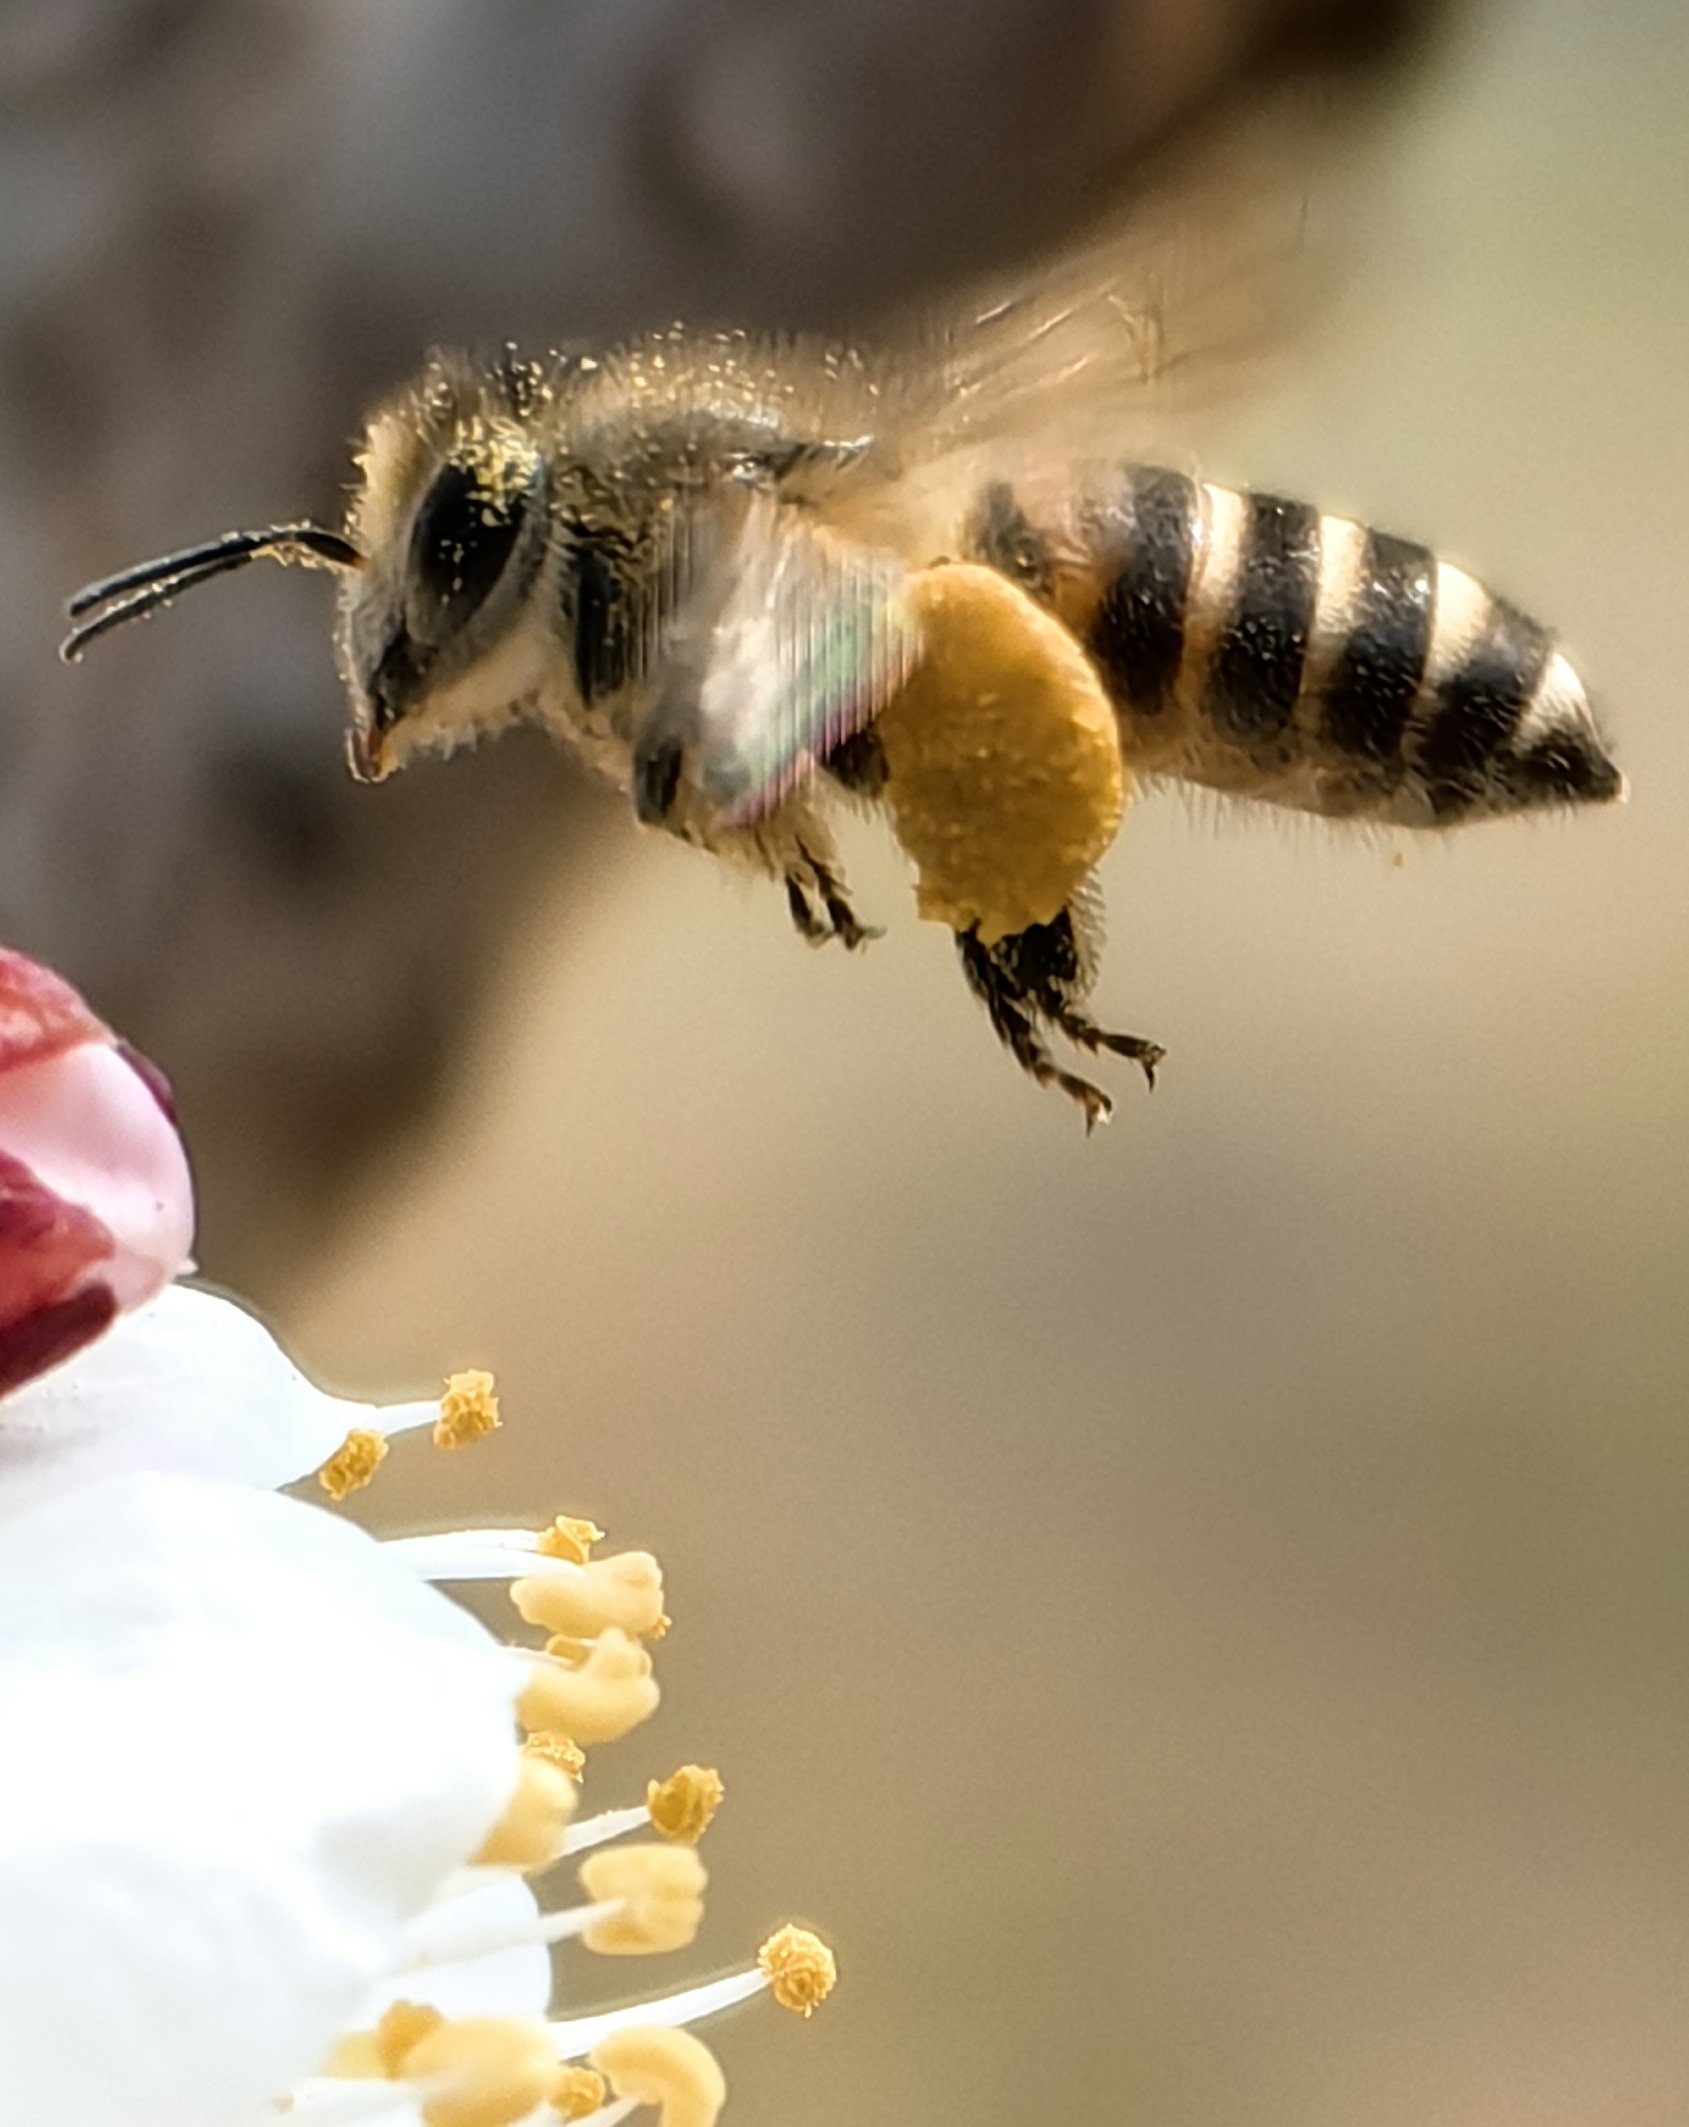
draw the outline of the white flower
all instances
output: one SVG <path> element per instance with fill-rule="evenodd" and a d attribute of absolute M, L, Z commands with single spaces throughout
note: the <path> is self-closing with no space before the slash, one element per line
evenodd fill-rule
<path fill-rule="evenodd" d="M 226 1296 L 175 1283 L 60 1365 L 0 1400 L 0 1513 L 42 1490 L 145 1469 L 195 1472 L 268 1489 L 291 1482 L 326 1463 L 352 1433 L 387 1434 L 441 1419 L 437 1401 L 377 1408 L 332 1396 L 307 1381 L 257 1318 Z"/>
<path fill-rule="evenodd" d="M 438 1445 L 459 1447 L 499 1424 L 490 1375 L 455 1375 L 437 1401 L 378 1408 L 318 1390 L 235 1301 L 175 1282 L 192 1235 L 192 1194 L 162 1080 L 118 1047 L 70 988 L 20 956 L 0 953 L 0 2121 L 46 2127 L 260 2127 L 283 2117 L 324 2127 L 509 2127 L 538 2113 L 611 2127 L 639 2104 L 659 2107 L 661 2127 L 712 2127 L 726 2091 L 712 2055 L 681 2025 L 765 1989 L 805 2016 L 832 1986 L 832 1957 L 803 1930 L 781 1930 L 746 1972 L 613 2012 L 548 2022 L 550 1945 L 568 1938 L 612 1957 L 686 1947 L 701 1920 L 705 1871 L 693 1848 L 722 1796 L 714 1771 L 685 1766 L 637 1802 L 573 1824 L 584 1745 L 620 1738 L 658 1704 L 647 1641 L 667 1630 L 658 1562 L 641 1551 L 593 1560 L 594 1525 L 561 1517 L 544 1531 L 479 1529 L 383 1544 L 322 1510 L 271 1491 L 314 1470 L 332 1499 L 371 1479 L 394 1432 L 430 1422 Z M 435 1590 L 441 1579 L 505 1581 L 520 1622 L 552 1635 L 539 1648 L 510 1647 Z M 526 1879 L 582 1852 L 580 1903 L 543 1912 Z"/>
<path fill-rule="evenodd" d="M 42 2127 L 149 2127 L 258 2127 L 287 2093 L 294 2120 L 506 2127 L 541 2102 L 610 2127 L 637 2103 L 658 2103 L 672 2127 L 710 2127 L 721 2100 L 719 2069 L 677 2026 L 766 1989 L 805 2013 L 831 1984 L 831 1962 L 812 1938 L 786 1930 L 746 1972 L 616 2011 L 547 2022 L 550 1944 L 568 1938 L 613 1956 L 683 1947 L 697 1928 L 705 1873 L 691 1848 L 721 1797 L 715 1774 L 688 1766 L 635 1803 L 574 1823 L 581 1742 L 616 1738 L 652 1712 L 658 1698 L 644 1638 L 667 1628 L 657 1562 L 639 1551 L 592 1559 L 593 1525 L 562 1519 L 545 1531 L 474 1529 L 381 1544 L 320 1509 L 261 1489 L 326 1461 L 333 1482 L 366 1474 L 386 1433 L 430 1419 L 450 1445 L 497 1422 L 489 1377 L 458 1377 L 437 1405 L 352 1405 L 313 1388 L 253 1317 L 220 1296 L 174 1286 L 68 1362 L 0 1402 L 0 1905 L 0 2118 Z M 434 1590 L 434 1579 L 507 1581 L 517 1616 L 559 1636 L 532 1650 L 508 1647 Z M 542 1913 L 525 1878 L 581 1852 L 583 1901 Z M 639 1829 L 662 1838 L 611 1848 Z"/>
<path fill-rule="evenodd" d="M 460 1610 L 388 1562 L 377 1543 L 335 1517 L 289 1500 L 185 1476 L 116 1479 L 44 1503 L 9 1523 L 0 1550 L 0 1698 L 7 1740 L 0 1777 L 0 2116 L 41 2127 L 89 2127 L 97 2103 L 132 2127 L 225 2127 L 315 2064 L 388 1967 L 403 1928 L 480 1844 L 512 1794 L 514 1680 L 508 1654 Z"/>

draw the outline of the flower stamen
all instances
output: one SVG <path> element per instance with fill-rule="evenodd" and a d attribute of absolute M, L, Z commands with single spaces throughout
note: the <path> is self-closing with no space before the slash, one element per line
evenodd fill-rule
<path fill-rule="evenodd" d="M 389 1450 L 388 1440 L 383 1432 L 370 1428 L 354 1428 L 348 1432 L 341 1446 L 316 1472 L 318 1482 L 329 1498 L 337 1503 L 370 1483 Z"/>
<path fill-rule="evenodd" d="M 653 1633 L 664 1618 L 662 1574 L 655 1558 L 643 1551 L 621 1553 L 559 1572 L 566 1562 L 547 1560 L 554 1570 L 513 1580 L 509 1598 L 525 1622 L 568 1637 L 589 1638 L 613 1625 L 635 1639 Z"/>
<path fill-rule="evenodd" d="M 806 2019 L 827 1998 L 837 1981 L 836 1959 L 829 1947 L 810 1931 L 789 1923 L 767 1939 L 758 1952 L 758 1966 L 768 1981 L 776 2003 Z"/>
<path fill-rule="evenodd" d="M 578 1798 L 575 1783 L 565 1770 L 546 1755 L 526 1750 L 519 1752 L 516 1786 L 503 1814 L 472 1858 L 472 1866 L 515 1868 L 524 1871 L 547 1867 L 563 1853 L 566 1832 Z"/>
<path fill-rule="evenodd" d="M 590 1898 L 611 1908 L 581 1930 L 585 1946 L 596 1953 L 611 1955 L 646 1954 L 686 1947 L 694 1940 L 703 1915 L 702 1894 L 708 1875 L 692 1847 L 647 1843 L 601 1850 L 589 1856 L 579 1870 L 580 1883 Z"/>
<path fill-rule="evenodd" d="M 608 1627 L 577 1661 L 564 1661 L 551 1652 L 523 1656 L 528 1678 L 517 1702 L 517 1717 L 525 1731 L 559 1731 L 585 1746 L 618 1740 L 654 1712 L 660 1698 L 648 1652 L 616 1627 Z"/>
<path fill-rule="evenodd" d="M 442 1394 L 432 1438 L 436 1447 L 454 1451 L 484 1437 L 500 1425 L 499 1406 L 492 1373 L 478 1369 L 468 1369 L 449 1376 Z"/>
<path fill-rule="evenodd" d="M 636 2026 L 608 2036 L 592 2051 L 592 2066 L 602 2072 L 619 2098 L 658 2107 L 660 2127 L 713 2127 L 726 2098 L 725 2078 L 712 2052 L 699 2038 L 682 2028 Z"/>
<path fill-rule="evenodd" d="M 581 1565 L 588 1563 L 593 1546 L 603 1540 L 605 1532 L 589 1519 L 559 1516 L 536 1538 L 536 1548 L 541 1554 Z"/>

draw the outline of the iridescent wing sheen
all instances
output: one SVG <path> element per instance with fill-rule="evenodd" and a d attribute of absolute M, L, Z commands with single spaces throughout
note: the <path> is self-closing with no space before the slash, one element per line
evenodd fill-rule
<path fill-rule="evenodd" d="M 717 541 L 711 563 L 699 573 L 688 612 L 674 630 L 662 685 L 635 740 L 635 793 L 643 817 L 667 817 L 682 781 L 711 820 L 741 826 L 767 812 L 843 741 L 867 726 L 906 675 L 917 649 L 917 629 L 905 595 L 905 565 L 895 554 L 856 544 L 797 507 L 760 495 L 748 503 L 733 535 Z"/>

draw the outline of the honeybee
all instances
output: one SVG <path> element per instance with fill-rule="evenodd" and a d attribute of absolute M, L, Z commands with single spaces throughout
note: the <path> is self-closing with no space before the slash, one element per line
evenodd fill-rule
<path fill-rule="evenodd" d="M 349 762 L 362 781 L 537 717 L 631 795 L 636 818 L 778 881 L 801 936 L 858 948 L 871 934 L 854 910 L 829 821 L 837 800 L 882 811 L 916 866 L 920 912 L 953 928 L 965 979 L 1022 1069 L 1077 1101 L 1089 1127 L 1111 1112 L 1106 1094 L 1056 1061 L 1048 1037 L 1134 1060 L 1153 1085 L 1160 1045 L 1100 1027 L 1087 1009 L 1102 937 L 1095 868 L 1121 820 L 1128 770 L 1326 816 L 1426 828 L 1620 797 L 1623 786 L 1572 666 L 1542 627 L 1431 550 L 1296 501 L 1216 484 L 1116 447 L 1141 391 L 1178 368 L 1195 347 L 1165 289 L 1139 296 L 1104 272 L 1081 289 L 1044 282 L 889 353 L 670 328 L 601 356 L 436 360 L 369 423 L 345 531 L 297 522 L 234 534 L 95 583 L 72 599 L 68 660 L 102 633 L 263 555 L 340 574 L 338 653 L 350 700 Z"/>

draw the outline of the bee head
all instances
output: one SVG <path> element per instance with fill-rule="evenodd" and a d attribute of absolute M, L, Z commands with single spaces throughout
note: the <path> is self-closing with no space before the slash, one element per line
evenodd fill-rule
<path fill-rule="evenodd" d="M 511 718 L 532 688 L 532 676 L 513 642 L 548 541 L 546 460 L 497 381 L 483 386 L 437 366 L 414 392 L 373 420 L 359 463 L 362 477 L 350 523 L 365 564 L 343 588 L 339 651 L 351 699 L 350 761 L 359 778 L 379 781 L 418 749 L 441 750 Z"/>
<path fill-rule="evenodd" d="M 414 390 L 375 416 L 359 459 L 361 478 L 345 534 L 305 522 L 230 533 L 212 542 L 120 572 L 77 593 L 67 608 L 75 625 L 60 650 L 73 663 L 96 637 L 172 602 L 182 591 L 264 556 L 342 573 L 338 651 L 350 696 L 349 758 L 360 780 L 381 780 L 418 746 L 444 748 L 512 716 L 533 691 L 531 639 L 526 656 L 512 655 L 526 598 L 545 554 L 548 524 L 546 465 L 528 419 L 546 388 L 537 369 L 507 360 L 482 376 L 437 360 Z"/>

